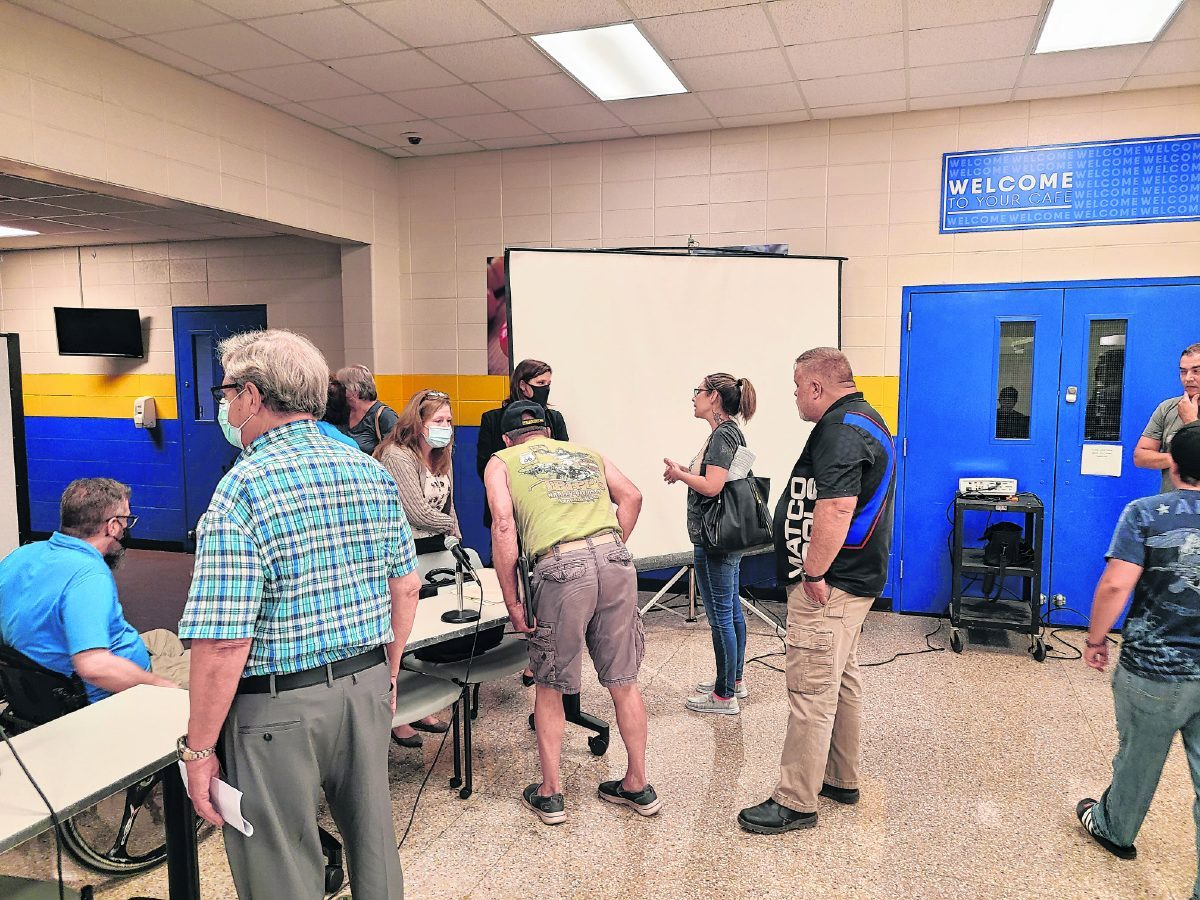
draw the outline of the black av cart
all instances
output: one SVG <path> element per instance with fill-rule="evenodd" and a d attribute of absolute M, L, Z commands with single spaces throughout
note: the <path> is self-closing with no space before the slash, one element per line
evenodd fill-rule
<path fill-rule="evenodd" d="M 972 628 L 1005 630 L 1030 635 L 1029 651 L 1039 663 L 1046 659 L 1046 643 L 1043 635 L 1041 611 L 1042 604 L 1041 577 L 1043 554 L 1043 504 L 1036 495 L 1026 492 L 1007 498 L 985 498 L 958 494 L 953 501 L 953 524 L 951 548 L 952 588 L 950 607 L 951 649 L 960 654 L 966 645 L 962 629 Z M 987 514 L 988 523 L 998 514 L 1016 514 L 1023 517 L 1020 555 L 1002 565 L 985 559 L 985 547 L 964 545 L 982 537 L 964 534 L 965 515 L 973 511 Z M 982 517 L 972 516 L 973 523 Z"/>

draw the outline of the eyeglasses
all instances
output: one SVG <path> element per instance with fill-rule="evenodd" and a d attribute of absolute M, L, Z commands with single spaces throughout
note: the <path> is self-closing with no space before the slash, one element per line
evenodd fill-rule
<path fill-rule="evenodd" d="M 694 398 L 700 394 L 710 392 L 711 389 L 707 388 L 694 388 L 692 394 Z"/>
<path fill-rule="evenodd" d="M 120 520 L 126 529 L 127 530 L 131 530 L 136 524 L 139 517 L 136 515 L 116 515 L 110 517 L 110 520 L 115 519 Z"/>
<path fill-rule="evenodd" d="M 210 389 L 214 401 L 219 402 L 223 399 L 223 392 L 227 389 L 239 390 L 244 386 L 236 383 L 228 383 L 215 386 Z"/>
<path fill-rule="evenodd" d="M 447 393 L 435 390 L 425 390 L 425 398 L 440 398 L 449 399 L 449 394 Z"/>

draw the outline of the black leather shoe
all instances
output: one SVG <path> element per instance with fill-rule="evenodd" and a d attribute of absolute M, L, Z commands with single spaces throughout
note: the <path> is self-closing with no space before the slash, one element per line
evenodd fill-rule
<path fill-rule="evenodd" d="M 450 723 L 440 721 L 431 724 L 419 721 L 409 724 L 415 730 L 428 733 L 439 734 L 446 733 L 450 728 Z"/>
<path fill-rule="evenodd" d="M 521 677 L 522 682 L 523 686 L 527 687 L 531 687 L 535 684 L 535 680 L 533 675 L 522 672 Z"/>
<path fill-rule="evenodd" d="M 823 796 L 845 805 L 854 805 L 858 803 L 860 798 L 860 791 L 857 789 L 847 789 L 824 783 L 818 795 Z"/>
<path fill-rule="evenodd" d="M 744 809 L 737 816 L 739 825 L 745 830 L 759 834 L 778 834 L 793 830 L 814 827 L 817 823 L 817 813 L 806 813 L 795 811 L 781 805 L 770 798 L 758 805 Z"/>
<path fill-rule="evenodd" d="M 396 744 L 402 747 L 413 749 L 420 748 L 423 744 L 421 736 L 416 734 L 405 737 L 400 737 L 392 733 L 391 740 Z"/>

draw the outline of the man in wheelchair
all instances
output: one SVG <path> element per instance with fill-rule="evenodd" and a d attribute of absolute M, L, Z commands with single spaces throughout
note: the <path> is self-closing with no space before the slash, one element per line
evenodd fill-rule
<path fill-rule="evenodd" d="M 130 487 L 109 478 L 84 478 L 72 482 L 61 495 L 60 528 L 49 540 L 21 546 L 0 562 L 0 642 L 45 668 L 69 677 L 75 673 L 83 680 L 90 703 L 139 684 L 187 688 L 189 655 L 175 635 L 162 629 L 139 635 L 124 617 L 112 572 L 120 565 L 125 551 L 124 542 L 138 518 L 130 513 Z"/>

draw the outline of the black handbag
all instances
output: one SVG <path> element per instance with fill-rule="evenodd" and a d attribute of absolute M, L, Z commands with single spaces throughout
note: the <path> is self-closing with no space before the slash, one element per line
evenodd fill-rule
<path fill-rule="evenodd" d="M 770 478 L 754 476 L 752 472 L 744 478 L 726 482 L 722 490 L 703 513 L 701 523 L 702 543 L 706 550 L 721 553 L 739 552 L 755 547 L 773 543 L 771 513 L 767 506 L 770 484 Z"/>

